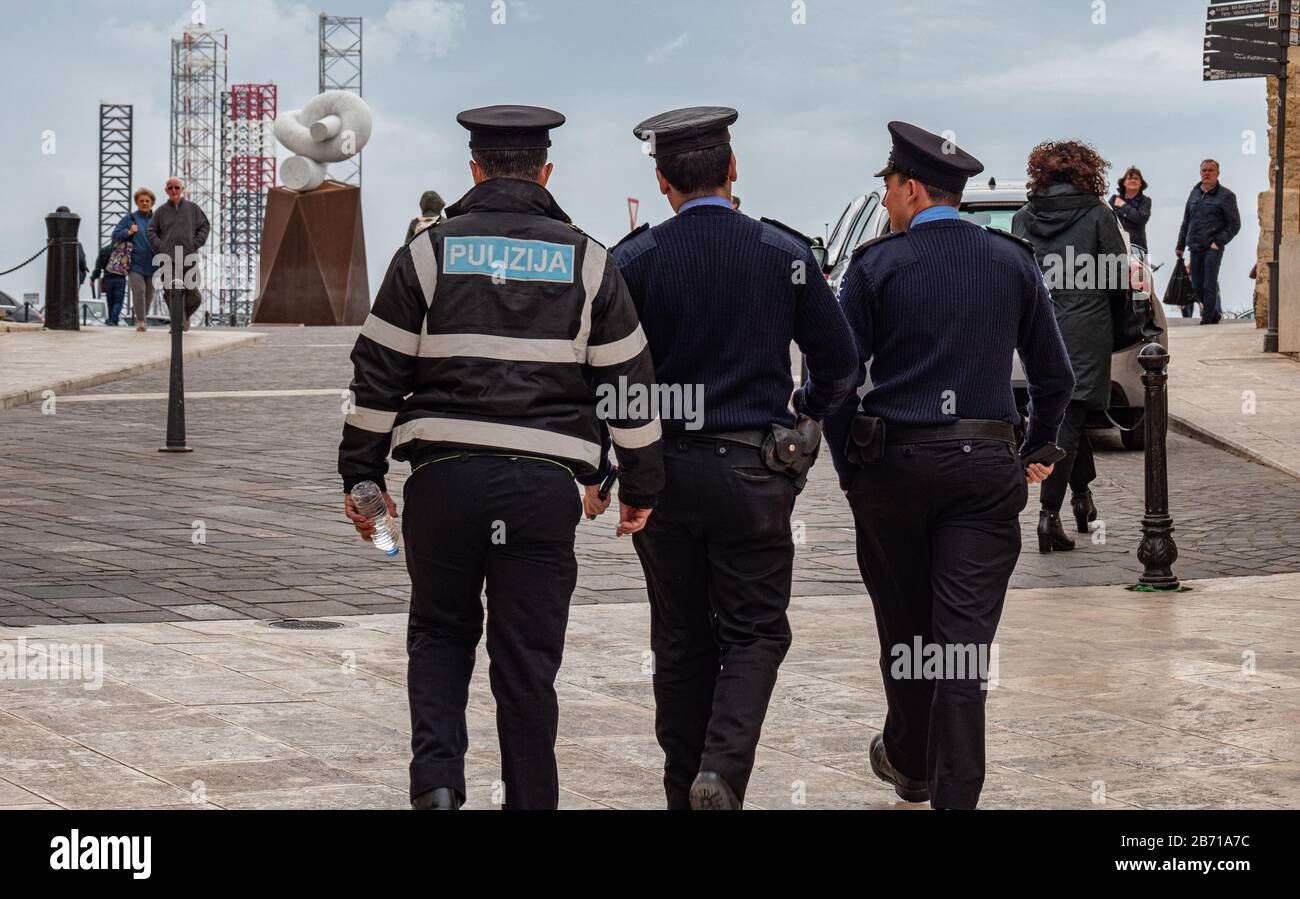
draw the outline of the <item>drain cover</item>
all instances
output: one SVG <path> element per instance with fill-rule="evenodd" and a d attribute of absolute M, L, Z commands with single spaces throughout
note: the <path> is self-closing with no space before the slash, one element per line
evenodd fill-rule
<path fill-rule="evenodd" d="M 306 630 L 324 630 L 341 628 L 345 625 L 340 622 L 324 620 L 311 620 L 283 619 L 268 622 L 268 626 L 283 629 Z"/>

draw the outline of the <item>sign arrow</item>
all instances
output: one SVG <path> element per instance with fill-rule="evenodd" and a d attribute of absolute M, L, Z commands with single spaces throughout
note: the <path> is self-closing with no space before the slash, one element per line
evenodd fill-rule
<path fill-rule="evenodd" d="M 1242 57 L 1226 53 L 1206 53 L 1203 64 L 1205 69 L 1235 72 L 1244 72 L 1267 76 L 1280 76 L 1282 67 L 1278 62 L 1271 60 Z"/>
<path fill-rule="evenodd" d="M 1250 2 L 1235 2 L 1212 6 L 1207 11 L 1207 18 L 1211 20 L 1263 14 L 1278 14 L 1280 10 L 1280 0 L 1250 0 Z M 1300 12 L 1300 0 L 1289 0 L 1293 12 Z"/>
<path fill-rule="evenodd" d="M 1219 37 L 1206 37 L 1204 43 L 1204 50 L 1209 51 L 1219 51 L 1231 54 L 1242 58 L 1264 59 L 1281 62 L 1285 59 L 1286 51 L 1276 43 L 1267 43 Z"/>
<path fill-rule="evenodd" d="M 1256 18 L 1248 18 L 1220 21 L 1206 21 L 1206 35 L 1253 40 L 1277 43 L 1280 35 L 1279 16 L 1261 16 Z M 1287 23 L 1291 31 L 1300 30 L 1300 16 L 1289 16 Z"/>
<path fill-rule="evenodd" d="M 1266 77 L 1255 73 L 1235 72 L 1213 69 L 1203 69 L 1203 81 L 1236 80 Z"/>

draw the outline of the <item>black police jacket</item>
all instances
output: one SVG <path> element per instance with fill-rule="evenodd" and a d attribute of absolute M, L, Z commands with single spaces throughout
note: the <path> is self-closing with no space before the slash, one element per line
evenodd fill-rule
<path fill-rule="evenodd" d="M 605 248 L 574 227 L 543 186 L 518 179 L 493 179 L 477 185 L 447 211 L 447 219 L 417 234 L 393 259 L 351 356 L 356 373 L 351 385 L 354 404 L 346 418 L 338 463 L 346 490 L 364 479 L 383 484 L 389 450 L 401 462 L 428 448 L 463 448 L 533 455 L 564 463 L 585 483 L 597 482 L 608 465 L 602 449 L 601 421 L 608 426 L 620 467 L 620 498 L 630 506 L 652 508 L 663 485 L 660 421 L 642 412 L 644 404 L 617 401 L 617 394 L 653 390 L 654 372 L 649 350 L 624 281 Z"/>

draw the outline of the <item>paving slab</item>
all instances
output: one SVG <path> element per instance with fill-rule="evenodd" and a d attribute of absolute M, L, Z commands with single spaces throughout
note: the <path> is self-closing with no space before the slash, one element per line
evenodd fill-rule
<path fill-rule="evenodd" d="M 8 680 L 0 692 L 0 807 L 404 808 L 411 723 L 405 700 L 404 615 L 334 616 L 337 630 L 285 631 L 251 620 L 0 628 L 0 646 L 91 645 L 103 652 L 102 686 L 86 691 L 84 678 Z M 1294 645 L 1300 630 L 1300 574 L 1190 582 L 1191 592 L 1173 595 L 1138 594 L 1105 586 L 1012 590 L 999 635 L 999 672 L 988 699 L 986 808 L 1294 808 L 1300 801 L 1300 699 Z M 778 678 L 746 804 L 752 809 L 913 809 L 870 775 L 866 749 L 884 714 L 873 619 L 864 595 L 801 597 L 793 602 L 794 647 Z M 565 657 L 557 685 L 561 711 L 558 749 L 563 808 L 661 808 L 662 757 L 654 737 L 650 676 L 640 663 L 648 649 L 648 609 L 643 603 L 582 605 L 571 612 Z M 490 808 L 500 774 L 487 664 L 479 664 L 470 691 L 467 775 L 470 807 Z M 1204 625 L 1259 617 L 1269 625 L 1244 634 Z"/>
<path fill-rule="evenodd" d="M 1169 329 L 1169 395 L 1171 428 L 1300 479 L 1300 361 L 1290 355 L 1262 352 L 1264 333 L 1250 322 L 1225 322 L 1217 326 L 1175 327 Z"/>
<path fill-rule="evenodd" d="M 75 331 L 62 331 L 39 329 L 0 329 L 0 357 L 3 361 L 3 374 L 0 383 L 0 410 L 42 400 L 45 391 L 52 391 L 56 399 L 64 394 L 134 375 L 171 366 L 170 334 L 164 329 L 154 328 L 142 333 L 126 327 L 91 327 Z M 248 330 L 192 327 L 183 340 L 183 360 L 188 361 L 265 341 L 266 334 Z"/>

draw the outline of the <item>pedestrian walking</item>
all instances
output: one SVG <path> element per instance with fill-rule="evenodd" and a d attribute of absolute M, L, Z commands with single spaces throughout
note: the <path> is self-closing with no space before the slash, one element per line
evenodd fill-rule
<path fill-rule="evenodd" d="M 676 215 L 653 228 L 642 225 L 613 249 L 640 317 L 660 385 L 685 396 L 697 390 L 701 400 L 694 420 L 665 415 L 663 458 L 667 483 L 653 519 L 633 540 L 646 577 L 650 604 L 657 736 L 665 755 L 664 784 L 669 809 L 740 809 L 770 697 L 792 636 L 787 618 L 794 558 L 790 519 L 796 497 L 821 444 L 819 420 L 840 406 L 859 371 L 852 335 L 803 235 L 773 220 L 757 221 L 736 211 L 731 187 L 738 173 L 729 130 L 739 114 L 729 107 L 696 107 L 665 112 L 636 125 L 634 135 L 650 143 L 658 186 Z M 789 361 L 792 341 L 808 356 L 808 384 L 796 392 Z"/>
<path fill-rule="evenodd" d="M 1057 441 L 1067 454 L 1042 487 L 1038 539 L 1040 552 L 1073 550 L 1076 544 L 1065 532 L 1059 517 L 1067 487 L 1072 491 L 1071 506 L 1079 533 L 1088 533 L 1098 514 L 1090 487 L 1097 474 L 1087 424 L 1090 414 L 1103 412 L 1109 407 L 1111 395 L 1111 363 L 1115 340 L 1113 311 L 1126 301 L 1130 287 L 1129 252 L 1116 217 L 1103 200 L 1107 162 L 1089 145 L 1076 141 L 1050 141 L 1035 147 L 1028 160 L 1029 202 L 1014 216 L 1013 233 L 1032 244 L 1052 297 L 1055 317 L 1070 357 L 1075 385 Z"/>
<path fill-rule="evenodd" d="M 871 770 L 905 800 L 961 810 L 976 807 L 985 777 L 985 703 L 994 638 L 1021 543 L 1019 514 L 1027 502 L 1028 484 L 1042 481 L 1052 469 L 1034 461 L 1057 455 L 1053 442 L 1074 382 L 1043 279 L 1028 245 L 1009 234 L 962 220 L 957 212 L 967 180 L 984 169 L 981 163 L 947 138 L 906 123 L 893 121 L 891 159 L 882 171 L 891 232 L 856 248 L 844 278 L 840 303 L 856 336 L 860 365 L 870 360 L 871 387 L 859 401 L 850 401 L 826 423 L 828 440 L 854 516 L 859 566 L 874 609 L 881 650 L 880 663 L 888 709 L 884 727 L 868 747 Z M 1013 430 L 1020 418 L 1011 384 L 1012 356 L 1020 353 L 1031 399 L 1025 440 L 1018 453 Z"/>
<path fill-rule="evenodd" d="M 1190 275 L 1193 289 L 1202 304 L 1201 325 L 1215 325 L 1222 321 L 1219 277 L 1224 251 L 1241 229 L 1241 221 L 1235 194 L 1220 182 L 1220 167 L 1217 161 L 1209 159 L 1202 162 L 1200 170 L 1201 181 L 1192 189 L 1186 204 L 1175 254 L 1181 259 L 1186 249 L 1191 251 Z M 1191 317 L 1193 309 L 1184 306 L 1184 317 Z"/>
<path fill-rule="evenodd" d="M 127 279 L 132 301 L 132 309 L 137 331 L 147 331 L 147 317 L 153 305 L 155 286 L 155 276 L 158 266 L 155 262 L 155 253 L 148 234 L 156 202 L 156 195 L 148 187 L 137 187 L 133 198 L 137 208 L 122 218 L 112 233 L 114 243 L 129 241 L 131 245 L 130 268 Z"/>
<path fill-rule="evenodd" d="M 153 251 L 166 257 L 162 264 L 169 272 L 164 277 L 163 290 L 182 290 L 184 295 L 183 330 L 188 331 L 191 318 L 202 304 L 199 250 L 206 244 L 210 227 L 206 214 L 197 204 L 184 198 L 184 185 L 180 179 L 173 177 L 166 182 L 167 201 L 153 214 L 146 232 Z"/>
<path fill-rule="evenodd" d="M 496 801 L 508 809 L 555 809 L 560 798 L 555 753 L 559 713 L 554 683 L 562 658 L 569 606 L 576 583 L 575 532 L 582 513 L 604 510 L 598 487 L 610 470 L 603 448 L 598 396 L 621 385 L 637 392 L 654 390 L 653 365 L 626 286 L 606 249 L 572 225 L 548 189 L 550 132 L 565 122 L 559 112 L 531 106 L 495 106 L 461 112 L 456 119 L 469 131 L 474 188 L 446 210 L 446 219 L 419 233 L 396 253 L 353 351 L 355 409 L 347 416 L 338 460 L 345 492 L 364 480 L 380 485 L 392 515 L 398 510 L 386 491 L 387 456 L 411 463 L 402 525 L 412 592 L 408 632 L 408 687 L 412 724 L 411 799 L 415 809 L 456 809 L 465 801 L 466 704 L 485 612 L 480 600 L 486 582 L 489 679 L 495 700 L 502 778 Z M 619 462 L 620 535 L 636 533 L 649 521 L 663 484 L 659 420 L 629 407 L 611 412 L 605 421 Z M 375 530 L 347 497 L 344 510 L 364 537 Z M 580 502 L 574 476 L 585 486 Z"/>
<path fill-rule="evenodd" d="M 100 293 L 106 304 L 106 325 L 116 327 L 119 323 L 119 318 L 125 297 L 127 277 L 125 273 L 112 271 L 113 256 L 119 244 L 111 241 L 99 250 L 95 266 L 90 276 L 92 283 L 97 281 Z"/>

